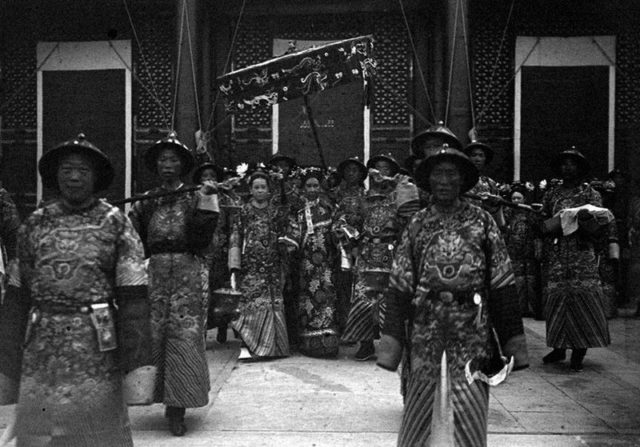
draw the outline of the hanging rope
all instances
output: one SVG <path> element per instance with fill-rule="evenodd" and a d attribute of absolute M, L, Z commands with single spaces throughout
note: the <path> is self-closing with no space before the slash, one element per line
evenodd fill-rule
<path fill-rule="evenodd" d="M 462 25 L 463 35 L 465 47 L 467 74 L 469 93 L 470 106 L 472 121 L 472 128 L 475 128 L 476 123 L 475 118 L 475 113 L 473 97 L 472 79 L 471 72 L 471 64 L 469 52 L 469 47 L 465 15 L 464 4 L 461 4 Z"/>
<path fill-rule="evenodd" d="M 459 9 L 461 0 L 457 0 L 456 7 L 454 25 L 452 36 L 452 45 L 451 60 L 449 70 L 449 77 L 447 97 L 446 104 L 444 122 L 446 127 L 448 120 L 449 109 L 451 94 L 451 90 L 453 78 L 453 69 L 455 57 L 455 53 L 456 45 L 455 41 L 457 33 L 458 17 Z"/>
<path fill-rule="evenodd" d="M 177 102 L 177 98 L 179 82 L 181 65 L 181 56 L 184 33 L 185 6 L 184 0 L 183 1 L 182 5 L 180 29 L 178 43 L 178 48 L 177 63 L 176 67 L 174 95 L 173 102 L 171 118 L 171 129 L 174 129 L 175 125 L 175 121 Z"/>
<path fill-rule="evenodd" d="M 17 90 L 4 102 L 0 106 L 0 113 L 4 111 L 5 108 L 24 91 L 24 90 L 31 85 L 23 79 L 21 87 Z M 51 50 L 43 60 L 30 75 L 29 75 L 27 79 L 31 79 L 44 65 L 49 59 L 55 51 L 59 48 L 60 42 L 57 42 L 55 46 Z"/>
<path fill-rule="evenodd" d="M 482 101 L 482 104 L 486 104 L 488 99 L 490 98 L 490 94 L 493 88 L 494 77 L 497 70 L 499 58 L 501 54 L 503 49 L 507 31 L 510 23 L 516 0 L 512 0 L 506 22 L 503 30 L 499 47 L 492 67 L 492 71 L 489 79 L 489 83 L 485 94 Z"/>
<path fill-rule="evenodd" d="M 407 32 L 409 40 L 412 50 L 414 58 L 416 62 L 421 81 L 427 100 L 433 121 L 436 121 L 435 113 L 426 82 L 424 76 L 424 72 L 421 66 L 416 47 L 413 38 L 412 32 L 407 18 L 402 0 L 398 0 Z"/>
<path fill-rule="evenodd" d="M 139 38 L 134 24 L 132 15 L 128 5 L 127 0 L 123 0 L 124 7 L 127 15 L 134 38 L 136 42 L 144 70 L 145 70 L 152 88 L 150 89 L 144 85 L 139 77 L 130 69 L 135 78 L 161 107 L 163 115 L 163 121 L 166 128 L 168 125 L 168 120 L 167 115 L 168 109 L 161 102 L 152 76 Z M 124 63 L 124 61 L 112 45 L 111 46 Z"/>
<path fill-rule="evenodd" d="M 537 37 L 535 44 L 532 47 L 527 54 L 522 63 L 517 69 L 511 77 L 504 85 L 501 89 L 496 96 L 494 96 L 488 104 L 478 113 L 477 120 L 479 121 L 484 114 L 489 109 L 496 99 L 500 97 L 505 90 L 514 79 L 521 70 L 535 49 L 538 45 L 540 41 L 540 37 Z"/>
<path fill-rule="evenodd" d="M 194 58 L 192 44 L 190 24 L 190 18 L 187 3 L 186 5 L 186 0 L 183 3 L 185 11 L 188 43 L 189 49 L 192 77 L 193 87 L 194 93 L 195 103 L 197 114 L 199 129 L 202 129 L 202 122 L 200 112 L 199 102 L 198 95 L 196 79 L 196 71 Z"/>
<path fill-rule="evenodd" d="M 160 107 L 163 113 L 163 120 L 166 127 L 169 124 L 167 118 L 168 113 L 170 112 L 166 106 L 159 98 L 155 93 L 151 91 L 147 85 L 143 82 L 133 69 L 124 59 L 112 43 L 112 41 L 109 41 L 109 45 L 112 50 L 117 56 L 125 67 L 132 73 L 133 77 L 145 90 Z"/>
<path fill-rule="evenodd" d="M 238 32 L 244 12 L 247 0 L 243 0 L 236 24 L 233 34 L 231 42 L 225 63 L 222 73 L 226 74 L 230 64 L 238 33 Z M 210 129 L 215 113 L 215 108 L 218 101 L 220 93 L 219 89 L 215 89 L 217 90 L 212 106 L 211 104 L 211 111 L 209 119 L 207 125 L 207 129 Z M 220 126 L 216 124 L 216 126 L 213 130 Z"/>

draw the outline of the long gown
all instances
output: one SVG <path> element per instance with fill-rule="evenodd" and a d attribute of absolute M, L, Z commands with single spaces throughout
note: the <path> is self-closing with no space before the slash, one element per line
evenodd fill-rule
<path fill-rule="evenodd" d="M 132 446 L 131 429 L 122 394 L 122 346 L 101 353 L 89 309 L 91 304 L 117 302 L 123 307 L 126 296 L 146 301 L 147 276 L 144 269 L 142 244 L 130 222 L 120 210 L 98 200 L 83 210 L 70 210 L 57 200 L 31 214 L 19 230 L 17 259 L 10 264 L 9 288 L 2 312 L 1 337 L 2 375 L 11 369 L 21 371 L 16 424 L 17 446 L 48 446 L 83 447 L 88 445 L 97 447 Z M 39 315 L 28 333 L 21 364 L 17 353 L 10 355 L 11 349 L 19 349 L 25 339 L 25 328 L 19 324 L 37 314 L 29 310 L 32 305 Z M 139 341 L 148 346 L 148 337 Z"/>
<path fill-rule="evenodd" d="M 517 291 L 519 296 L 522 315 L 527 316 L 532 315 L 538 317 L 542 316 L 541 293 L 539 289 L 539 263 L 535 256 L 535 241 L 539 224 L 539 218 L 531 212 L 519 209 L 508 208 L 504 210 L 505 219 L 507 224 L 504 233 L 505 241 L 514 271 Z"/>
<path fill-rule="evenodd" d="M 545 270 L 546 284 L 544 290 L 547 345 L 554 348 L 573 348 L 577 349 L 606 346 L 611 342 L 603 305 L 603 291 L 601 285 L 593 239 L 582 235 L 580 230 L 567 236 L 548 236 L 545 241 Z M 564 188 L 560 185 L 549 190 L 543 198 L 543 211 L 549 218 L 561 210 L 589 204 L 602 207 L 600 194 L 587 184 L 583 184 L 571 189 Z"/>
<path fill-rule="evenodd" d="M 283 357 L 289 355 L 289 346 L 282 291 L 283 283 L 283 263 L 278 248 L 278 238 L 284 234 L 284 222 L 276 207 L 270 204 L 261 210 L 250 202 L 242 206 L 236 230 L 239 237 L 234 239 L 241 248 L 240 290 L 242 294 L 240 305 L 240 317 L 231 322 L 231 327 L 237 331 L 253 357 Z"/>
<path fill-rule="evenodd" d="M 496 352 L 492 345 L 492 327 L 496 332 L 505 355 L 515 355 L 516 365 L 523 366 L 527 363 L 525 338 L 515 291 L 514 275 L 505 245 L 495 222 L 488 212 L 463 201 L 461 207 L 451 214 L 443 214 L 431 205 L 415 214 L 405 229 L 395 256 L 391 273 L 388 313 L 382 332 L 400 340 L 408 340 L 407 355 L 403 364 L 404 412 L 398 442 L 400 446 L 450 445 L 476 447 L 486 445 L 489 391 L 487 384 L 479 379 L 469 383 L 464 368 L 470 361 L 470 371 L 487 370 Z M 404 329 L 408 319 L 408 332 Z"/>
<path fill-rule="evenodd" d="M 281 240 L 293 247 L 294 250 L 299 252 L 300 266 L 297 325 L 298 337 L 300 341 L 300 349 L 303 354 L 316 357 L 335 356 L 338 352 L 338 333 L 336 329 L 336 289 L 333 282 L 332 268 L 335 264 L 336 252 L 331 232 L 332 216 L 332 207 L 317 199 L 312 202 L 306 202 L 305 206 L 291 219 L 287 233 Z"/>
<path fill-rule="evenodd" d="M 336 320 L 341 333 L 345 328 L 350 308 L 350 304 L 353 281 L 353 274 L 352 269 L 343 268 L 339 265 L 334 265 L 334 279 L 336 287 Z M 343 181 L 340 185 L 331 192 L 330 196 L 334 201 L 336 208 L 340 209 L 343 216 L 347 216 L 352 213 L 357 212 L 358 204 L 365 194 L 364 186 L 358 185 L 350 187 Z M 351 221 L 350 216 L 345 219 Z"/>
<path fill-rule="evenodd" d="M 354 280 L 351 299 L 351 305 L 345 329 L 341 339 L 346 342 L 359 342 L 373 340 L 383 323 L 385 302 L 384 295 L 388 282 L 388 277 L 398 240 L 404 222 L 398 215 L 393 190 L 383 192 L 370 190 L 357 203 L 355 210 L 339 208 L 334 219 L 334 228 L 338 229 L 346 224 L 357 229 L 361 236 L 358 245 L 358 254 L 354 268 Z"/>
<path fill-rule="evenodd" d="M 155 402 L 170 406 L 186 408 L 200 407 L 207 404 L 210 385 L 208 367 L 206 359 L 205 332 L 208 307 L 208 268 L 201 253 L 211 240 L 217 220 L 218 213 L 202 208 L 203 199 L 196 193 L 191 192 L 179 195 L 136 202 L 130 213 L 132 223 L 141 236 L 149 261 L 149 292 L 151 303 L 152 331 L 152 348 L 154 363 L 159 370 L 156 381 Z M 165 188 L 159 187 L 148 193 L 166 192 Z"/>

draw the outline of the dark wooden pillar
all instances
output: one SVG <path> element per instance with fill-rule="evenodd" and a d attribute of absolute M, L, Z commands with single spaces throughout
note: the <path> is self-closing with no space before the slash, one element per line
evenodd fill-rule
<path fill-rule="evenodd" d="M 447 73 L 448 67 L 447 63 L 448 59 L 447 26 L 447 11 L 446 2 L 449 0 L 437 0 L 431 2 L 429 14 L 431 19 L 431 57 L 432 65 L 431 69 L 433 89 L 432 99 L 435 113 L 434 119 L 435 123 L 439 121 L 444 121 L 446 99 L 447 95 Z"/>
<path fill-rule="evenodd" d="M 464 25 L 469 26 L 468 12 L 469 8 L 469 0 L 445 0 L 446 9 L 445 56 L 445 90 L 448 94 L 444 97 L 445 102 L 442 116 L 447 125 L 458 137 L 465 144 L 468 140 L 467 133 L 472 127 L 469 79 L 469 69 L 467 65 L 467 51 L 464 36 Z M 469 34 L 467 28 L 467 40 Z"/>
<path fill-rule="evenodd" d="M 174 128 L 178 133 L 178 138 L 191 149 L 195 150 L 195 133 L 199 128 L 197 104 L 202 108 L 201 84 L 200 80 L 201 54 L 202 43 L 200 39 L 201 23 L 199 19 L 201 12 L 201 0 L 177 0 L 176 5 L 176 65 L 179 69 L 176 74 L 178 83 L 175 109 Z M 188 33 L 190 32 L 191 49 L 190 50 Z M 196 89 L 198 98 L 196 102 Z"/>

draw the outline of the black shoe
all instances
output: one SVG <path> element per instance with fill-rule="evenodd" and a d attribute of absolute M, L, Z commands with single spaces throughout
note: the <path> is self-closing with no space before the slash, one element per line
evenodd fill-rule
<path fill-rule="evenodd" d="M 185 409 L 181 407 L 167 406 L 165 412 L 165 417 L 169 418 L 168 424 L 170 432 L 175 436 L 182 436 L 186 433 L 187 429 L 184 421 Z"/>
<path fill-rule="evenodd" d="M 184 436 L 187 431 L 186 426 L 184 422 L 184 418 L 180 417 L 173 417 L 169 419 L 169 429 L 171 433 L 175 436 Z"/>
<path fill-rule="evenodd" d="M 586 354 L 586 349 L 573 349 L 570 362 L 570 366 L 572 370 L 578 372 L 583 371 L 583 360 Z"/>
<path fill-rule="evenodd" d="M 355 354 L 354 358 L 359 361 L 365 361 L 371 359 L 375 354 L 375 349 L 373 341 L 363 341 L 365 342 L 360 342 L 360 346 L 359 350 Z"/>
<path fill-rule="evenodd" d="M 547 364 L 552 363 L 553 363 L 565 360 L 566 356 L 566 351 L 567 350 L 563 349 L 556 348 L 548 354 L 543 357 L 543 363 Z"/>
<path fill-rule="evenodd" d="M 222 344 L 226 343 L 227 339 L 227 326 L 223 326 L 225 327 L 218 327 L 216 338 L 217 342 L 221 344 Z"/>

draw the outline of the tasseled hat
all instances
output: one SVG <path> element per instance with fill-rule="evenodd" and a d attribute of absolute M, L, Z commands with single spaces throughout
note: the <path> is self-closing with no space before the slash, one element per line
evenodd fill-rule
<path fill-rule="evenodd" d="M 215 164 L 210 162 L 206 162 L 197 167 L 192 176 L 192 183 L 196 184 L 200 183 L 200 178 L 205 170 L 211 169 L 215 172 L 217 181 L 220 182 L 224 180 L 225 174 L 225 169 Z"/>
<path fill-rule="evenodd" d="M 374 156 L 369 159 L 366 166 L 370 169 L 375 169 L 376 162 L 381 161 L 386 161 L 390 163 L 392 167 L 392 171 L 391 176 L 396 175 L 400 170 L 400 166 L 390 152 L 385 154 L 379 154 Z"/>
<path fill-rule="evenodd" d="M 173 149 L 182 161 L 182 174 L 185 174 L 189 172 L 193 169 L 195 162 L 193 155 L 187 146 L 180 142 L 177 138 L 177 134 L 175 131 L 171 131 L 166 137 L 158 141 L 148 148 L 144 154 L 144 159 L 146 167 L 152 172 L 157 173 L 157 161 L 163 149 Z"/>
<path fill-rule="evenodd" d="M 352 157 L 341 161 L 337 168 L 337 172 L 341 179 L 345 178 L 344 177 L 344 170 L 348 164 L 355 164 L 360 171 L 362 176 L 362 180 L 366 179 L 368 175 L 368 170 L 364 163 L 357 157 Z"/>
<path fill-rule="evenodd" d="M 464 153 L 470 157 L 473 150 L 476 149 L 480 149 L 484 152 L 486 159 L 486 165 L 490 164 L 494 157 L 494 152 L 492 148 L 488 145 L 479 141 L 474 140 L 464 148 Z"/>
<path fill-rule="evenodd" d="M 573 146 L 572 145 L 571 149 L 565 150 L 559 153 L 556 158 L 556 162 L 554 165 L 554 169 L 556 173 L 560 174 L 560 168 L 563 160 L 567 158 L 571 158 L 577 162 L 579 171 L 579 176 L 583 178 L 589 173 L 590 169 L 590 165 L 588 161 L 584 155 Z"/>
<path fill-rule="evenodd" d="M 292 168 L 296 166 L 296 160 L 292 157 L 279 153 L 275 153 L 270 159 L 268 164 L 271 166 L 275 166 L 275 164 L 279 161 L 284 161 L 288 162 L 291 167 Z"/>
<path fill-rule="evenodd" d="M 434 154 L 429 156 L 421 162 L 416 171 L 415 176 L 415 180 L 418 186 L 426 191 L 430 192 L 429 176 L 436 164 L 442 161 L 451 161 L 459 167 L 464 178 L 460 193 L 461 195 L 474 187 L 478 181 L 479 175 L 478 170 L 468 157 L 462 152 L 456 149 L 444 145 Z"/>
<path fill-rule="evenodd" d="M 411 152 L 420 158 L 423 158 L 427 155 L 421 152 L 420 146 L 422 145 L 423 141 L 430 137 L 436 137 L 442 139 L 445 144 L 454 149 L 462 150 L 462 145 L 460 141 L 450 129 L 444 125 L 443 121 L 438 121 L 438 123 L 421 132 L 412 139 L 411 144 Z"/>
<path fill-rule="evenodd" d="M 63 142 L 45 153 L 41 158 L 38 164 L 38 169 L 42 178 L 43 184 L 46 188 L 58 190 L 57 177 L 58 167 L 62 158 L 69 154 L 75 153 L 87 156 L 94 163 L 96 180 L 93 193 L 107 189 L 112 182 L 114 177 L 114 169 L 108 157 L 94 145 L 88 141 L 82 132 L 76 138 Z"/>

